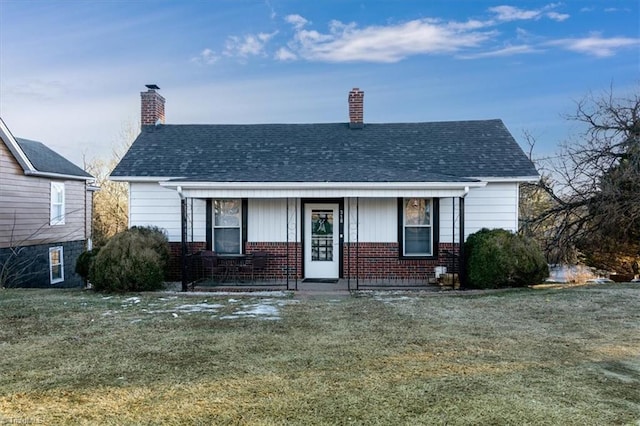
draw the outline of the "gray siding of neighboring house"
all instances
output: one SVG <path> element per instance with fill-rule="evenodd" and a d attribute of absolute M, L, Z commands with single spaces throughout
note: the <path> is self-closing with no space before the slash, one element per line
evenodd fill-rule
<path fill-rule="evenodd" d="M 7 147 L 5 143 L 0 143 L 0 248 L 16 246 L 25 246 L 85 240 L 90 233 L 90 217 L 91 211 L 85 211 L 91 196 L 86 189 L 86 184 L 84 180 L 55 180 L 65 184 L 65 225 L 50 225 L 51 179 L 26 175 Z"/>
<path fill-rule="evenodd" d="M 78 256 L 85 250 L 85 240 L 25 246 L 14 248 L 0 248 L 0 265 L 4 266 L 7 275 L 4 279 L 6 287 L 41 288 L 49 287 L 54 288 L 82 287 L 84 283 L 81 277 L 74 272 Z M 53 247 L 63 247 L 63 259 L 64 281 L 51 284 L 50 276 L 49 251 Z"/>

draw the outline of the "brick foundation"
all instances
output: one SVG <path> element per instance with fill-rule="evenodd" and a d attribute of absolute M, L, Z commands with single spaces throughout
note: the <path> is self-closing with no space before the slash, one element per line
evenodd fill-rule
<path fill-rule="evenodd" d="M 458 259 L 454 268 L 454 257 L 458 252 L 458 244 L 445 243 L 439 244 L 438 257 L 431 259 L 402 259 L 398 256 L 400 251 L 398 243 L 346 243 L 343 252 L 343 278 L 356 278 L 354 277 L 377 279 L 388 279 L 411 278 L 417 276 L 433 275 L 435 266 L 446 266 L 449 272 L 459 270 Z"/>
<path fill-rule="evenodd" d="M 248 242 L 245 247 L 245 253 L 266 252 L 268 256 L 265 270 L 255 275 L 259 278 L 262 277 L 266 278 L 285 279 L 287 276 L 287 265 L 289 268 L 289 279 L 302 278 L 300 274 L 302 270 L 302 247 L 300 243 L 290 242 L 291 243 L 273 242 L 270 243 Z"/>
<path fill-rule="evenodd" d="M 170 252 L 170 256 L 169 263 L 165 279 L 168 281 L 181 281 L 182 277 L 181 268 L 181 260 L 182 246 L 180 242 L 169 242 Z M 206 242 L 189 242 L 187 245 L 187 253 L 190 255 L 206 248 Z"/>
<path fill-rule="evenodd" d="M 457 257 L 459 250 L 459 244 L 443 243 L 439 244 L 438 257 L 431 259 L 399 259 L 399 243 L 356 243 L 345 243 L 343 249 L 343 269 L 342 278 L 354 278 L 358 276 L 364 279 L 400 279 L 418 277 L 433 276 L 435 266 L 446 266 L 448 272 L 459 271 L 459 261 Z M 301 243 L 271 242 L 248 242 L 245 246 L 245 253 L 265 252 L 269 256 L 264 270 L 256 273 L 256 279 L 275 280 L 287 278 L 287 267 L 289 267 L 289 279 L 302 279 L 302 265 L 303 253 Z M 181 281 L 181 243 L 170 243 L 171 255 L 167 280 L 174 281 Z M 188 243 L 188 253 L 193 254 L 206 248 L 206 243 L 202 242 Z M 196 263 L 188 263 L 193 268 L 199 268 Z"/>

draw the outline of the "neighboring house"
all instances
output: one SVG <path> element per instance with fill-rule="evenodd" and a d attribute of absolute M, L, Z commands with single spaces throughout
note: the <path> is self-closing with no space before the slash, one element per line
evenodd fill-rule
<path fill-rule="evenodd" d="M 75 272 L 76 259 L 90 243 L 93 188 L 89 182 L 95 179 L 91 175 L 39 142 L 14 137 L 0 118 L 0 286 L 41 287 L 73 287 L 82 285 L 83 281 Z"/>
<path fill-rule="evenodd" d="M 502 228 L 516 232 L 518 224 L 519 184 L 539 180 L 538 172 L 500 120 L 405 123 L 365 123 L 363 119 L 363 92 L 354 88 L 349 94 L 349 123 L 224 125 L 164 125 L 164 98 L 157 92 L 158 86 L 151 85 L 142 94 L 142 131 L 110 176 L 114 179 L 130 183 L 129 226 L 155 225 L 166 230 L 175 257 L 179 257 L 182 241 L 190 254 L 204 248 L 221 253 L 267 252 L 271 255 L 268 272 L 272 277 L 303 279 L 351 278 L 392 282 L 412 276 L 432 277 L 437 266 L 459 269 L 460 234 L 466 236 L 482 228 Z M 173 278 L 179 277 L 179 263 L 174 261 Z"/>

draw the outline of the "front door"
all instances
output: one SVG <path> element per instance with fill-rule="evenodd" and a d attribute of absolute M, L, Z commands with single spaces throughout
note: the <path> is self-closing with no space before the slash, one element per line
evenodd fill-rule
<path fill-rule="evenodd" d="M 339 278 L 339 259 L 340 255 L 339 244 L 339 204 L 305 204 L 304 216 L 305 220 L 304 226 L 305 230 L 305 245 L 304 249 L 305 255 L 305 263 L 304 268 L 305 278 L 319 278 L 330 279 Z"/>

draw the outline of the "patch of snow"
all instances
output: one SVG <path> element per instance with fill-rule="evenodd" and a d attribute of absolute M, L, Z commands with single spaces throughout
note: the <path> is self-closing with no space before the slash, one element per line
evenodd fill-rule
<path fill-rule="evenodd" d="M 129 303 L 136 304 L 140 303 L 141 299 L 138 297 L 132 297 L 125 299 L 124 302 Z"/>
<path fill-rule="evenodd" d="M 300 300 L 294 299 L 288 299 L 284 300 L 277 300 L 276 303 L 279 306 L 284 306 L 292 304 L 296 304 L 300 303 Z"/>
<path fill-rule="evenodd" d="M 101 298 L 104 300 L 108 300 L 113 298 L 113 296 L 106 296 Z"/>
<path fill-rule="evenodd" d="M 178 313 L 177 315 L 174 311 L 174 313 L 172 313 L 172 315 L 174 318 L 178 318 Z"/>
<path fill-rule="evenodd" d="M 201 304 L 187 304 L 178 306 L 174 309 L 185 313 L 198 312 L 216 312 L 225 305 L 217 304 L 199 303 Z"/>
<path fill-rule="evenodd" d="M 234 312 L 236 315 L 255 316 L 279 316 L 279 310 L 276 306 L 265 304 L 257 304 L 253 305 L 244 305 L 243 308 L 247 310 L 239 311 Z"/>
<path fill-rule="evenodd" d="M 258 303 L 242 305 L 238 311 L 233 312 L 233 314 L 221 317 L 221 319 L 252 318 L 258 318 L 262 320 L 281 320 L 279 307 L 292 303 L 298 303 L 299 301 L 290 300 L 284 301 L 278 300 L 276 301 L 269 299 L 268 300 L 262 301 Z"/>
<path fill-rule="evenodd" d="M 238 319 L 241 317 L 237 315 L 224 315 L 226 316 L 221 316 L 220 319 Z"/>
<path fill-rule="evenodd" d="M 588 283 L 602 284 L 609 283 L 614 283 L 614 281 L 610 279 L 606 278 L 598 277 L 600 278 L 590 279 L 589 279 L 585 282 Z"/>
<path fill-rule="evenodd" d="M 385 303 L 390 303 L 402 301 L 406 301 L 415 299 L 414 297 L 410 297 L 405 294 L 394 292 L 377 292 L 373 294 L 373 299 L 380 302 Z"/>
<path fill-rule="evenodd" d="M 138 323 L 142 321 L 142 319 L 135 319 L 130 322 L 132 324 Z"/>
<path fill-rule="evenodd" d="M 184 292 L 168 291 L 164 294 L 171 294 L 189 297 L 200 297 L 204 296 L 208 297 L 225 296 L 254 296 L 261 297 L 265 296 L 276 297 L 287 297 L 291 296 L 293 292 L 289 291 L 267 291 L 245 292 L 226 292 L 222 291 L 218 292 Z"/>

